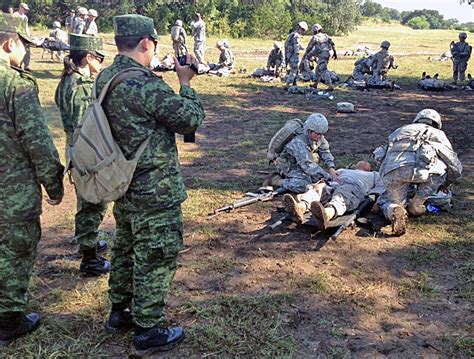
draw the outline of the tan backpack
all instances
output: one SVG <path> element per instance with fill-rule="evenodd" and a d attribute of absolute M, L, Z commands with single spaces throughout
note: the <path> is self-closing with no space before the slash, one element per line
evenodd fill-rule
<path fill-rule="evenodd" d="M 96 82 L 93 91 L 93 101 L 87 109 L 81 121 L 75 130 L 72 143 L 67 150 L 67 161 L 66 170 L 70 172 L 79 196 L 90 203 L 110 202 L 122 197 L 126 192 L 131 182 L 138 161 L 149 141 L 150 137 L 143 141 L 136 152 L 133 159 L 127 160 L 113 137 L 107 117 L 102 107 L 102 103 L 107 95 L 122 81 L 147 72 L 143 69 L 137 68 L 130 68 L 122 71 L 112 77 L 103 88 L 99 96 L 97 96 Z"/>
<path fill-rule="evenodd" d="M 286 144 L 298 134 L 303 132 L 303 128 L 304 124 L 301 120 L 296 118 L 288 120 L 285 124 L 272 138 L 268 146 L 267 154 L 267 158 L 271 163 L 276 159 L 283 149 Z"/>

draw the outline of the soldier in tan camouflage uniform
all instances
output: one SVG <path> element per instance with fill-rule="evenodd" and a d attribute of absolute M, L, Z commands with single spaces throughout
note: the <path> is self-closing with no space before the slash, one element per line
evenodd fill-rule
<path fill-rule="evenodd" d="M 393 56 L 389 54 L 388 50 L 391 46 L 390 42 L 385 40 L 381 44 L 381 50 L 372 56 L 371 66 L 372 70 L 372 76 L 369 78 L 368 83 L 370 86 L 377 87 L 385 87 L 394 89 L 393 88 L 395 84 L 387 79 L 388 71 L 393 68 L 393 69 L 397 69 L 398 67 L 395 63 Z"/>
<path fill-rule="evenodd" d="M 275 77 L 278 77 L 281 71 L 285 66 L 285 59 L 284 54 L 282 50 L 282 44 L 279 42 L 275 42 L 273 48 L 270 53 L 268 57 L 267 63 L 267 67 L 266 67 L 268 71 L 273 71 Z"/>
<path fill-rule="evenodd" d="M 464 83 L 465 79 L 465 74 L 467 67 L 468 62 L 470 58 L 472 51 L 472 47 L 466 42 L 467 34 L 463 32 L 459 34 L 459 42 L 451 42 L 450 46 L 451 50 L 453 65 L 453 84 L 457 84 L 458 80 Z"/>
<path fill-rule="evenodd" d="M 186 39 L 186 33 L 183 27 L 183 22 L 180 20 L 176 20 L 175 24 L 176 25 L 171 28 L 171 36 L 173 47 L 175 54 L 176 57 L 182 56 L 187 54 Z"/>
<path fill-rule="evenodd" d="M 27 304 L 27 290 L 39 241 L 41 236 L 40 217 L 42 210 L 42 185 L 46 191 L 48 204 L 56 205 L 61 202 L 63 195 L 63 166 L 62 166 L 38 98 L 38 87 L 34 78 L 29 74 L 21 70 L 19 66 L 26 52 L 25 45 L 30 43 L 26 30 L 26 23 L 20 18 L 16 18 L 6 14 L 0 14 L 0 150 L 2 154 L 0 158 L 0 346 L 8 345 L 15 339 L 32 331 L 39 326 L 40 319 L 37 313 L 26 314 Z"/>
<path fill-rule="evenodd" d="M 291 85 L 296 85 L 298 78 L 299 51 L 303 49 L 301 42 L 301 36 L 308 30 L 308 26 L 305 21 L 301 21 L 298 25 L 296 30 L 289 34 L 285 43 L 285 55 L 286 65 L 290 67 L 290 71 L 286 79 L 286 86 L 288 87 Z"/>

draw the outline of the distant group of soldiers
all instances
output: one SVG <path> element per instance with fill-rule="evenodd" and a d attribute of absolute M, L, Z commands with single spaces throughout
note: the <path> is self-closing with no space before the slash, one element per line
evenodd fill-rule
<path fill-rule="evenodd" d="M 96 20 L 98 16 L 98 12 L 94 9 L 88 9 L 79 5 L 76 10 L 73 9 L 69 11 L 68 15 L 65 20 L 65 26 L 69 33 L 78 34 L 83 34 L 91 36 L 98 36 L 98 29 L 97 25 Z"/>

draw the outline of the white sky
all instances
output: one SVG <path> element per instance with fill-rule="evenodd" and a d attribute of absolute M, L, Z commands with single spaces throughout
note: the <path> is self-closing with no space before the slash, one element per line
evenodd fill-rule
<path fill-rule="evenodd" d="M 410 11 L 418 9 L 427 9 L 438 10 L 443 15 L 445 19 L 454 18 L 458 19 L 461 22 L 470 22 L 474 21 L 474 1 L 472 5 L 468 5 L 466 0 L 461 6 L 460 4 L 460 0 L 373 0 L 387 7 L 394 8 L 400 11 L 406 10 Z"/>

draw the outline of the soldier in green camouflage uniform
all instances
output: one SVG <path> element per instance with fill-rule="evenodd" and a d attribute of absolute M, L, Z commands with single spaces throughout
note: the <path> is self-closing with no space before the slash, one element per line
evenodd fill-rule
<path fill-rule="evenodd" d="M 72 144 L 74 130 L 82 118 L 92 99 L 93 78 L 100 70 L 104 55 L 102 47 L 102 39 L 97 37 L 84 35 L 69 34 L 70 54 L 66 61 L 61 80 L 56 90 L 55 99 L 56 104 L 59 108 L 64 130 L 66 134 L 66 146 Z M 98 233 L 98 228 L 102 221 L 107 208 L 103 203 L 95 204 L 84 201 L 76 193 L 77 203 L 77 210 L 75 218 L 75 239 L 79 244 L 83 259 L 79 270 L 87 275 L 96 276 L 108 273 L 111 264 L 101 257 L 97 257 L 97 252 L 102 252 L 106 250 L 108 244 L 103 240 L 97 241 Z"/>
<path fill-rule="evenodd" d="M 39 102 L 37 84 L 32 76 L 18 68 L 25 53 L 25 45 L 30 43 L 26 35 L 25 21 L 6 14 L 0 14 L 0 97 L 0 150 L 2 154 L 0 158 L 0 346 L 8 345 L 13 340 L 37 328 L 39 324 L 39 315 L 35 313 L 24 314 L 27 304 L 27 289 L 39 240 L 41 235 L 40 221 L 42 194 L 40 184 L 44 187 L 49 198 L 47 202 L 54 206 L 60 203 L 63 195 L 63 168 L 60 161 Z"/>
<path fill-rule="evenodd" d="M 126 194 L 115 202 L 113 213 L 116 221 L 116 238 L 112 251 L 112 268 L 109 281 L 112 309 L 107 325 L 108 330 L 114 332 L 131 329 L 130 308 L 135 330 L 133 345 L 135 353 L 139 355 L 149 354 L 155 350 L 169 350 L 183 338 L 183 328 L 164 328 L 160 326 L 163 319 L 167 295 L 177 268 L 178 255 L 183 243 L 183 219 L 180 204 L 187 198 L 180 168 L 174 133 L 186 134 L 193 131 L 202 123 L 204 112 L 201 102 L 189 83 L 195 72 L 188 66 L 181 66 L 175 61 L 176 71 L 181 87 L 178 95 L 159 77 L 147 69 L 157 46 L 157 37 L 152 18 L 136 15 L 114 16 L 115 39 L 119 52 L 112 65 L 101 72 L 96 81 L 99 92 L 115 74 L 129 68 L 137 68 L 145 71 L 121 82 L 108 95 L 103 104 L 109 120 L 114 137 L 126 158 L 132 158 L 142 142 L 151 138 L 138 162 L 133 179 Z M 188 63 L 199 64 L 192 56 L 187 54 Z"/>

